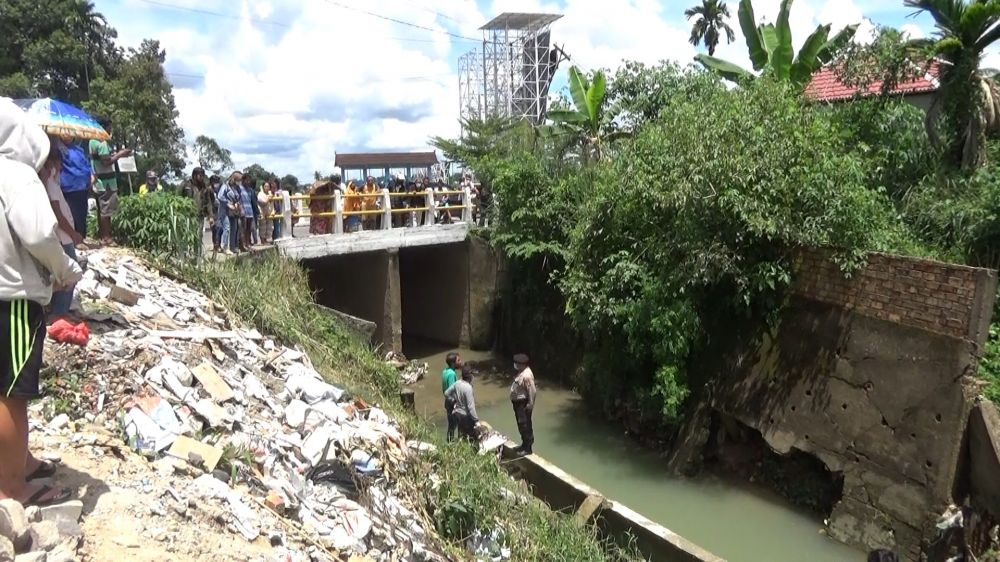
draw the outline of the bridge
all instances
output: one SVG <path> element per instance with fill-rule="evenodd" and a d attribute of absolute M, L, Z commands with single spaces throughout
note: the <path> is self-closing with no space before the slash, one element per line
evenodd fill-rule
<path fill-rule="evenodd" d="M 283 237 L 274 242 L 279 253 L 302 263 L 309 273 L 310 281 L 317 303 L 376 324 L 374 342 L 394 351 L 402 351 L 404 338 L 415 337 L 473 349 L 491 349 L 494 337 L 494 307 L 498 291 L 499 259 L 488 243 L 469 234 L 473 224 L 474 201 L 469 190 L 414 193 L 392 193 L 383 189 L 380 193 L 370 194 L 295 195 L 283 194 Z M 296 219 L 330 219 L 332 233 L 305 237 L 291 237 Z M 329 211 L 310 213 L 307 204 L 312 201 L 328 201 Z M 346 232 L 345 221 L 351 217 L 361 218 L 362 231 Z M 460 195 L 460 205 L 446 203 L 444 197 Z M 352 198 L 367 198 L 368 205 L 350 204 Z M 411 207 L 394 204 L 404 196 Z M 452 218 L 450 224 L 438 224 L 446 214 Z M 419 196 L 423 205 L 415 208 L 411 203 Z"/>

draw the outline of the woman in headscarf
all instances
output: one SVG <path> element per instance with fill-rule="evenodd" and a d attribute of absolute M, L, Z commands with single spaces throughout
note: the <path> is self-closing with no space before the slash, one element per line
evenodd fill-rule
<path fill-rule="evenodd" d="M 270 242 L 270 235 L 273 227 L 271 222 L 272 206 L 272 189 L 270 180 L 265 180 L 261 185 L 259 193 L 257 195 L 257 199 L 260 216 L 258 223 L 259 239 L 259 244 L 266 244 Z"/>
<path fill-rule="evenodd" d="M 355 180 L 349 180 L 347 190 L 344 196 L 344 211 L 345 215 L 344 224 L 344 231 L 349 233 L 361 231 L 361 215 L 349 215 L 346 213 L 354 213 L 362 210 L 362 200 L 361 193 L 358 189 Z"/>
<path fill-rule="evenodd" d="M 309 190 L 310 232 L 311 235 L 320 235 L 329 234 L 331 230 L 332 219 L 328 216 L 316 216 L 320 214 L 333 213 L 333 199 L 327 196 L 332 196 L 333 192 L 333 187 L 335 183 L 339 184 L 339 176 L 335 176 L 332 181 L 326 180 L 317 181 Z"/>

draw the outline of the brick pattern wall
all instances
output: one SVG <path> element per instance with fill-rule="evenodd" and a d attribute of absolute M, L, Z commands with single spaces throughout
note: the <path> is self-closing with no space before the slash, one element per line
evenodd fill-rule
<path fill-rule="evenodd" d="M 827 259 L 827 254 L 817 250 L 808 250 L 799 253 L 797 272 L 792 288 L 794 293 L 815 300 L 841 306 L 857 313 L 950 336 L 965 338 L 974 330 L 977 284 L 980 278 L 978 269 L 969 267 L 912 258 L 880 254 L 869 255 L 868 265 L 854 272 L 849 279 L 845 278 L 839 267 Z"/>

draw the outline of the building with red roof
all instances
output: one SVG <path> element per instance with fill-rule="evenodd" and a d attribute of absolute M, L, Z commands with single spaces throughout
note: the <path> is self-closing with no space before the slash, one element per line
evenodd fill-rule
<path fill-rule="evenodd" d="M 876 80 L 863 89 L 845 84 L 838 78 L 835 65 L 828 65 L 815 72 L 811 78 L 804 91 L 806 97 L 813 101 L 830 103 L 847 101 L 860 97 L 878 96 L 881 92 L 883 85 L 882 80 Z M 932 98 L 940 85 L 938 78 L 940 71 L 940 63 L 935 62 L 930 65 L 925 74 L 900 83 L 891 91 L 891 95 L 900 95 L 908 102 L 924 109 L 929 109 Z"/>

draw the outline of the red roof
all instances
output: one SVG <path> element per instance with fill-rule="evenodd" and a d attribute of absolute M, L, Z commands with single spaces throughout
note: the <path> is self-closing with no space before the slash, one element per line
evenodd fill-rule
<path fill-rule="evenodd" d="M 830 102 L 848 100 L 859 94 L 863 97 L 880 94 L 882 86 L 882 81 L 876 81 L 871 84 L 863 91 L 858 88 L 842 83 L 837 76 L 835 66 L 826 66 L 815 72 L 805 90 L 805 95 L 813 101 Z M 939 86 L 938 78 L 940 69 L 939 63 L 935 62 L 930 65 L 925 75 L 901 83 L 890 93 L 896 95 L 915 95 L 936 92 Z"/>

